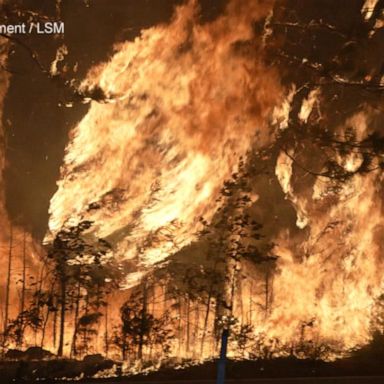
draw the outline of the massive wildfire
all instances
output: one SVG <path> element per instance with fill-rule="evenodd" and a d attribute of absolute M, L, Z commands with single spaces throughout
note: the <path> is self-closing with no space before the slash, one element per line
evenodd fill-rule
<path fill-rule="evenodd" d="M 92 69 L 81 87 L 88 89 L 100 89 L 105 96 L 105 103 L 92 103 L 89 111 L 80 124 L 73 130 L 67 150 L 58 190 L 51 202 L 49 228 L 53 234 L 66 223 L 87 219 L 97 223 L 97 236 L 111 239 L 115 244 L 117 256 L 129 259 L 139 258 L 138 267 L 151 267 L 190 242 L 197 230 L 200 216 L 211 218 L 217 207 L 216 200 L 223 183 L 236 169 L 240 157 L 245 155 L 255 140 L 261 146 L 268 143 L 274 132 L 268 128 L 268 116 L 281 95 L 275 72 L 263 65 L 259 56 L 260 42 L 253 41 L 252 23 L 264 16 L 268 10 L 267 5 L 234 2 L 228 9 L 227 14 L 209 25 L 197 24 L 197 3 L 191 2 L 179 8 L 171 24 L 146 30 L 136 41 L 118 45 L 116 53 L 109 62 Z M 172 226 L 172 238 L 167 238 L 162 232 Z M 138 248 L 143 249 L 138 256 Z"/>
<path fill-rule="evenodd" d="M 345 38 L 346 32 L 302 10 L 286 11 L 292 2 L 231 0 L 223 14 L 212 21 L 200 23 L 198 1 L 191 1 L 177 8 L 171 22 L 146 29 L 133 41 L 117 44 L 110 60 L 92 67 L 80 86 L 79 94 L 91 95 L 89 110 L 70 134 L 57 191 L 50 202 L 49 230 L 44 242 L 49 243 L 65 228 L 75 227 L 84 221 L 93 223 L 87 230 L 87 238 L 107 240 L 112 246 L 113 258 L 130 263 L 122 288 L 131 289 L 180 255 L 192 265 L 202 253 L 206 257 L 200 266 L 203 271 L 212 251 L 200 237 L 202 232 L 217 223 L 222 212 L 231 212 L 225 219 L 230 224 L 240 212 L 227 210 L 231 200 L 226 184 L 231 180 L 238 190 L 241 179 L 246 179 L 247 189 L 239 192 L 251 196 L 239 211 L 261 224 L 262 237 L 249 240 L 249 231 L 234 233 L 235 250 L 243 249 L 240 243 L 254 241 L 262 254 L 256 261 L 231 255 L 236 262 L 233 286 L 233 315 L 241 326 L 250 325 L 248 337 L 282 354 L 287 345 L 308 343 L 296 355 L 304 356 L 313 345 L 329 345 L 331 352 L 320 357 L 331 358 L 351 348 L 368 342 L 375 326 L 377 301 L 383 291 L 383 234 L 382 111 L 376 107 L 380 96 L 363 93 L 383 86 L 374 65 L 365 70 L 343 70 L 346 61 L 378 47 L 376 38 L 383 24 L 382 14 L 374 13 L 376 2 L 367 2 L 357 16 L 366 29 L 366 47 L 360 51 Z M 187 306 L 188 315 L 196 309 L 194 343 L 201 343 L 202 357 L 216 354 L 215 347 L 205 347 L 206 327 L 214 323 L 220 300 L 209 293 L 207 316 L 202 316 L 204 298 L 188 296 L 179 306 Z M 315 36 L 334 41 L 341 51 L 317 54 L 297 48 L 318 43 L 297 40 L 308 30 Z M 247 343 L 248 356 L 256 354 L 253 343 Z M 152 304 L 153 315 L 165 312 Z M 188 347 L 179 347 L 178 351 L 188 355 Z M 220 284 L 229 284 L 227 276 L 223 275 Z M 265 260 L 272 260 L 272 267 L 265 267 Z M 185 337 L 185 332 L 179 330 L 178 338 Z M 186 336 L 190 342 L 189 322 Z M 153 287 L 154 296 L 161 288 Z M 303 65 L 302 73 L 294 72 Z"/>

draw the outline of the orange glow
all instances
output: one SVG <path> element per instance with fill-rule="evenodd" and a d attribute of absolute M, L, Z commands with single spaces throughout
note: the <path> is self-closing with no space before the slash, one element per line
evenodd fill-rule
<path fill-rule="evenodd" d="M 120 345 L 110 337 L 120 324 L 122 303 L 134 297 L 145 284 L 145 310 L 155 317 L 164 317 L 172 327 L 171 356 L 201 360 L 218 355 L 217 318 L 225 312 L 239 321 L 232 327 L 251 326 L 250 344 L 241 351 L 230 339 L 230 357 L 255 357 L 257 341 L 276 355 L 307 356 L 293 347 L 305 342 L 332 347 L 320 358 L 332 360 L 369 341 L 377 298 L 384 293 L 383 250 L 384 229 L 382 187 L 384 179 L 379 159 L 372 160 L 374 170 L 359 172 L 367 158 L 352 145 L 350 151 L 333 147 L 331 156 L 322 140 L 338 140 L 344 145 L 352 136 L 358 144 L 375 136 L 374 117 L 378 112 L 360 102 L 358 111 L 346 118 L 339 112 L 336 125 L 322 130 L 322 105 L 326 92 L 322 84 L 290 84 L 285 73 L 280 75 L 274 60 L 266 60 L 265 43 L 272 34 L 273 1 L 229 0 L 226 11 L 212 22 L 200 23 L 198 0 L 191 0 L 176 8 L 172 21 L 144 30 L 135 40 L 117 44 L 111 57 L 90 69 L 76 95 L 97 95 L 84 101 L 90 105 L 88 111 L 70 133 L 56 190 L 50 202 L 48 228 L 44 243 L 49 244 L 61 230 L 87 220 L 94 223 L 85 235 L 90 242 L 102 238 L 113 246 L 113 257 L 131 267 L 119 292 L 97 292 L 106 302 L 97 306 L 96 332 L 87 340 L 85 329 L 84 344 L 90 348 L 76 355 L 105 351 L 110 343 L 116 358 L 120 359 Z M 79 318 L 89 312 L 90 272 L 86 269 L 73 286 L 68 299 L 62 277 L 46 275 L 52 291 L 63 287 L 62 296 L 55 295 L 55 309 L 46 308 L 46 348 L 57 349 L 60 309 L 63 315 L 64 355 L 75 354 Z M 245 243 L 251 251 L 237 258 L 240 247 L 210 247 L 209 241 L 198 233 L 205 227 L 221 231 L 209 223 L 225 215 L 218 209 L 231 205 L 222 192 L 224 182 L 244 177 L 248 187 L 237 193 L 243 197 L 243 206 L 234 208 L 224 221 L 234 221 L 245 212 L 252 218 L 252 231 L 243 223 L 244 232 L 224 233 L 222 242 Z M 194 295 L 187 293 L 189 275 L 180 277 L 182 289 L 168 280 L 179 274 L 179 264 L 167 275 L 160 267 L 172 265 L 177 255 L 186 265 L 191 261 L 191 274 L 198 271 L 205 279 L 214 256 L 218 261 L 212 269 L 213 281 Z M 0 150 L 0 226 L 11 227 L 4 202 L 2 171 L 5 166 L 4 151 Z M 66 45 L 61 45 L 49 69 L 52 76 L 60 76 L 60 64 L 70 52 Z M 149 360 L 164 357 L 161 343 L 143 346 Z M 347 174 L 339 183 L 324 174 L 328 162 Z M 35 255 L 45 254 L 28 233 L 28 254 L 33 255 L 28 265 L 35 266 Z M 7 73 L 0 71 L 0 117 L 9 79 Z M 366 0 L 359 18 L 369 21 L 376 1 Z M 12 281 L 12 302 L 18 302 L 19 285 Z M 36 344 L 36 333 L 26 335 L 24 346 Z M 15 268 L 20 269 L 21 248 L 15 247 Z M 0 246 L 7 247 L 8 235 L 4 230 L 0 235 Z M 213 289 L 227 288 L 231 301 Z M 82 254 L 81 262 L 92 264 L 95 259 Z M 41 269 L 49 266 L 49 262 L 30 274 L 42 276 Z M 15 226 L 15 238 L 19 239 L 24 230 Z M 248 171 L 262 164 L 263 171 Z M 3 141 L 3 127 L 0 127 L 0 146 Z M 225 264 L 232 266 L 229 279 Z M 62 269 L 77 260 L 74 256 Z M 343 82 L 336 76 L 328 81 Z M 304 28 L 318 27 L 314 22 Z M 312 135 L 312 128 L 322 133 Z M 0 267 L 6 268 L 5 257 Z"/>
<path fill-rule="evenodd" d="M 117 256 L 132 260 L 138 255 L 137 250 L 146 244 L 138 266 L 148 268 L 164 260 L 178 249 L 190 243 L 199 227 L 199 219 L 202 215 L 209 220 L 217 209 L 216 199 L 223 182 L 236 170 L 240 157 L 245 155 L 256 138 L 260 147 L 268 143 L 274 134 L 267 126 L 268 116 L 280 93 L 276 75 L 259 61 L 257 44 L 252 49 L 256 52 L 242 51 L 241 43 L 252 38 L 251 22 L 263 16 L 268 8 L 255 2 L 233 1 L 226 15 L 207 25 L 199 25 L 196 20 L 196 2 L 192 1 L 187 5 L 178 8 L 171 24 L 146 29 L 134 42 L 120 44 L 109 62 L 93 68 L 82 85 L 83 89 L 101 88 L 107 99 L 106 103 L 92 102 L 88 113 L 71 134 L 57 191 L 51 202 L 49 227 L 52 235 L 68 222 L 75 223 L 84 218 L 94 221 L 97 226 L 95 233 L 114 242 Z M 161 234 L 166 229 L 171 233 L 168 237 Z M 92 202 L 100 208 L 88 209 Z"/>

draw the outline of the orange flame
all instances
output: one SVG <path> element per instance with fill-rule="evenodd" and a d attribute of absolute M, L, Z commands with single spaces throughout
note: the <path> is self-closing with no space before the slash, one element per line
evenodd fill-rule
<path fill-rule="evenodd" d="M 76 223 L 85 218 L 95 222 L 94 232 L 97 236 L 110 239 L 115 245 L 117 255 L 127 259 L 133 259 L 140 255 L 139 265 L 149 267 L 164 260 L 171 254 L 193 240 L 201 216 L 210 219 L 217 208 L 216 200 L 223 182 L 236 170 L 240 157 L 245 155 L 257 137 L 259 147 L 270 141 L 273 131 L 267 128 L 267 118 L 280 93 L 276 75 L 261 63 L 259 46 L 255 41 L 251 23 L 265 15 L 271 6 L 266 2 L 234 0 L 229 5 L 226 13 L 213 22 L 202 25 L 197 22 L 197 1 L 191 1 L 186 5 L 178 8 L 172 23 L 147 29 L 133 42 L 127 42 L 116 47 L 117 51 L 109 62 L 93 68 L 81 86 L 85 89 L 101 88 L 106 97 L 107 103 L 92 102 L 88 113 L 73 131 L 66 153 L 57 192 L 51 200 L 49 228 L 53 234 L 69 223 Z"/>
<path fill-rule="evenodd" d="M 276 251 L 281 256 L 279 277 L 275 279 L 275 306 L 268 325 L 268 334 L 289 340 L 297 330 L 301 321 L 313 321 L 319 339 L 337 341 L 341 348 L 350 348 L 364 343 L 370 338 L 371 315 L 375 298 L 379 296 L 383 288 L 383 280 L 381 269 L 383 265 L 382 250 L 382 241 L 384 227 L 380 186 L 384 180 L 380 172 L 373 172 L 367 175 L 356 175 L 350 180 L 344 183 L 341 191 L 334 193 L 329 191 L 330 181 L 320 177 L 312 187 L 312 196 L 306 191 L 297 196 L 291 183 L 293 161 L 283 152 L 279 158 L 276 171 L 283 189 L 297 210 L 298 216 L 305 211 L 307 220 L 307 232 L 304 240 L 297 241 L 292 233 L 287 230 L 281 233 Z M 345 127 L 351 127 L 359 140 L 365 139 L 369 133 L 370 111 L 356 115 L 345 122 Z M 361 161 L 358 155 L 349 155 L 339 161 L 347 170 L 352 171 L 357 169 Z M 341 135 L 344 127 L 340 127 Z"/>

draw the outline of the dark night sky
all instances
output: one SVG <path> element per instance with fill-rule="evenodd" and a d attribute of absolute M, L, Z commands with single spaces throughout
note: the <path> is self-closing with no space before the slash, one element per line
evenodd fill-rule
<path fill-rule="evenodd" d="M 9 60 L 9 70 L 14 72 L 5 104 L 4 118 L 7 134 L 7 143 L 6 154 L 8 165 L 5 175 L 7 188 L 6 192 L 8 209 L 12 217 L 30 229 L 34 235 L 40 238 L 44 235 L 47 227 L 49 202 L 56 189 L 56 185 L 69 131 L 80 120 L 87 110 L 87 106 L 77 103 L 71 108 L 60 107 L 59 104 L 71 97 L 63 86 L 48 78 L 32 60 L 28 51 L 16 44 Z M 51 36 L 34 35 L 22 36 L 23 41 L 37 53 L 45 68 L 49 68 L 58 47 L 64 42 L 70 51 L 65 61 L 71 69 L 66 76 L 81 80 L 92 65 L 107 60 L 111 54 L 114 42 L 136 38 L 140 30 L 170 19 L 175 5 L 182 2 L 181 0 L 95 0 L 87 1 L 71 0 L 63 0 L 61 18 L 65 23 L 65 37 L 56 39 Z M 21 8 L 38 11 L 47 15 L 55 15 L 54 0 L 25 0 L 19 1 Z M 201 0 L 202 20 L 213 18 L 224 8 L 226 0 Z M 78 62 L 78 70 L 76 74 L 71 70 Z"/>

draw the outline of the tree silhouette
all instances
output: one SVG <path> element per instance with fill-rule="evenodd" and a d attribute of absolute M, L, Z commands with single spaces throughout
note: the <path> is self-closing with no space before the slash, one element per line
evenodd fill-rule
<path fill-rule="evenodd" d="M 171 323 L 167 313 L 165 313 L 160 317 L 156 317 L 148 311 L 148 299 L 147 285 L 146 281 L 141 286 L 132 293 L 128 300 L 124 303 L 120 309 L 121 325 L 120 329 L 116 329 L 112 341 L 121 351 L 123 361 L 129 357 L 138 360 L 141 365 L 143 361 L 144 347 L 149 348 L 160 347 L 163 356 L 168 353 L 170 347 L 169 343 L 172 337 L 172 332 L 170 327 Z"/>
<path fill-rule="evenodd" d="M 58 355 L 63 356 L 65 327 L 67 307 L 69 303 L 69 298 L 74 296 L 78 307 L 81 298 L 79 294 L 79 287 L 84 289 L 86 301 L 86 316 L 89 309 L 95 310 L 92 319 L 100 317 L 97 315 L 99 308 L 105 305 L 103 298 L 107 292 L 111 289 L 117 288 L 122 278 L 122 272 L 120 264 L 115 261 L 112 254 L 112 249 L 109 243 L 102 239 L 95 239 L 86 232 L 91 228 L 92 223 L 88 221 L 84 221 L 75 226 L 65 228 L 58 232 L 48 250 L 48 255 L 53 263 L 53 272 L 58 282 L 58 300 L 60 307 L 60 325 Z M 90 322 L 83 320 L 82 324 L 85 333 L 84 325 Z M 74 340 L 76 345 L 76 338 L 77 328 L 76 326 Z"/>

